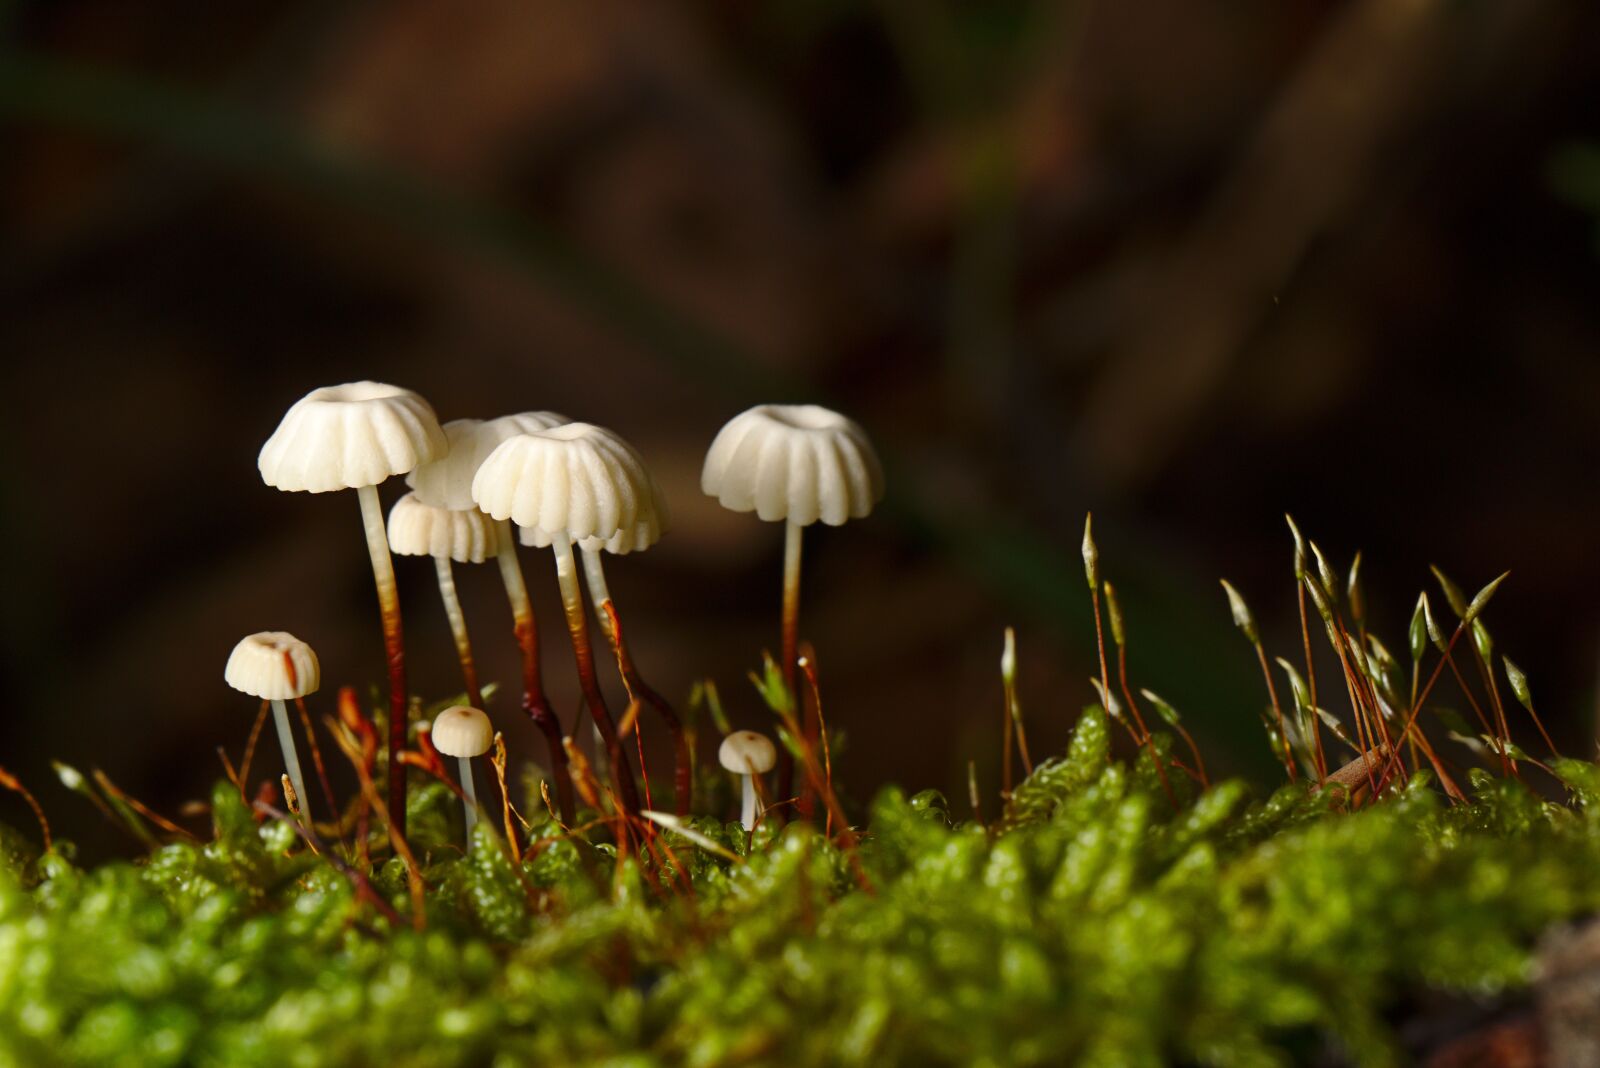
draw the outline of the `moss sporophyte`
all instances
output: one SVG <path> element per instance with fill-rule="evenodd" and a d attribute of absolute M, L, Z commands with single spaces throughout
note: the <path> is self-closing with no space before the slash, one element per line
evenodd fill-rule
<path fill-rule="evenodd" d="M 281 632 L 257 635 L 228 680 L 264 701 L 244 753 L 202 805 L 209 829 L 161 817 L 99 774 L 57 765 L 60 780 L 142 843 L 139 859 L 81 866 L 22 781 L 0 769 L 41 841 L 0 823 L 0 1065 L 398 1066 L 629 1065 L 1398 1065 L 1427 1052 L 1399 1022 L 1402 1007 L 1449 994 L 1489 1012 L 1530 986 L 1535 940 L 1559 924 L 1600 910 L 1600 767 L 1557 755 L 1534 716 L 1527 676 L 1504 660 L 1512 704 L 1500 701 L 1484 611 L 1500 580 L 1472 599 L 1439 575 L 1460 624 L 1447 633 L 1422 598 L 1409 632 L 1410 677 L 1371 631 L 1357 581 L 1337 583 L 1323 553 L 1296 538 L 1295 584 L 1321 620 L 1338 670 L 1316 674 L 1307 612 L 1291 656 L 1269 658 L 1269 637 L 1231 584 L 1226 598 L 1266 680 L 1259 722 L 1287 782 L 1260 795 L 1239 781 L 1213 782 L 1175 707 L 1128 678 L 1138 619 L 1126 617 L 1086 525 L 1087 612 L 1107 601 L 1116 672 L 1100 638 L 1098 702 L 1080 712 L 1063 754 L 1027 753 L 1015 639 L 1004 641 L 996 738 L 1019 747 L 1023 777 L 985 798 L 978 764 L 969 764 L 970 813 L 956 813 L 941 794 L 884 788 L 862 806 L 839 796 L 820 702 L 816 653 L 794 633 L 793 583 L 786 579 L 783 654 L 753 676 L 770 735 L 734 729 L 712 683 L 697 686 L 682 723 L 676 775 L 652 779 L 638 744 L 645 695 L 596 568 L 588 590 L 632 699 L 597 751 L 585 752 L 576 717 L 561 721 L 544 696 L 510 519 L 556 550 L 577 654 L 588 642 L 572 547 L 622 552 L 607 539 L 654 540 L 666 515 L 636 453 L 607 432 L 552 417 L 536 426 L 448 425 L 448 454 L 471 460 L 411 480 L 422 505 L 449 513 L 492 455 L 505 461 L 484 535 L 501 559 L 524 663 L 523 708 L 544 730 L 555 772 L 511 763 L 493 724 L 493 686 L 478 687 L 463 655 L 464 696 L 427 708 L 409 694 L 370 705 L 343 687 L 334 714 L 314 719 L 305 706 L 321 675 L 308 646 Z M 744 438 L 753 451 L 787 458 L 788 485 L 733 484 L 745 445 L 714 447 L 706 489 L 792 527 L 865 513 L 882 489 L 860 428 L 819 409 L 778 409 L 780 430 Z M 415 393 L 369 384 L 316 392 L 332 405 L 263 462 L 286 488 L 333 489 L 310 477 L 337 446 L 346 483 L 370 488 L 411 462 L 412 434 L 433 449 L 432 413 Z M 326 804 L 309 805 L 286 711 L 277 709 L 289 785 L 253 791 L 250 769 L 267 702 L 296 699 L 310 743 L 331 741 L 354 788 L 336 797 L 317 746 L 311 750 Z M 1443 678 L 1471 696 L 1477 727 L 1428 703 Z M 701 718 L 721 737 L 721 762 L 692 762 Z M 1519 707 L 1549 753 L 1531 757 L 1512 737 Z M 799 792 L 768 781 L 781 751 L 801 777 Z M 495 775 L 481 807 L 471 759 L 486 754 Z M 796 495 L 807 480 L 827 490 L 808 507 Z M 1280 703 L 1270 664 L 1290 683 Z"/>

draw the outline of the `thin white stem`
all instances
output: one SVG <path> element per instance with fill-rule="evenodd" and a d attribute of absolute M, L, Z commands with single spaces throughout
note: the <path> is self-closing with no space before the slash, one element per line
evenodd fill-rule
<path fill-rule="evenodd" d="M 298 757 L 285 704 L 283 700 L 272 700 L 272 704 L 276 729 L 282 752 L 291 783 L 298 797 L 302 816 L 309 825 L 310 820 L 309 805 L 309 796 L 306 791 L 300 763 Z"/>
<path fill-rule="evenodd" d="M 742 782 L 742 810 L 741 821 L 745 831 L 752 831 L 755 825 L 757 806 L 757 795 L 754 784 L 754 776 L 750 774 L 740 775 Z"/>
<path fill-rule="evenodd" d="M 590 600 L 595 610 L 596 618 L 600 628 L 614 649 L 616 645 L 616 636 L 609 616 L 603 606 L 612 600 L 605 575 L 601 550 L 596 548 L 580 546 Z"/>
<path fill-rule="evenodd" d="M 530 601 L 516 548 L 516 541 L 509 520 L 502 520 L 497 525 L 499 533 L 499 544 L 496 558 L 514 616 L 519 619 L 531 614 Z"/>
<path fill-rule="evenodd" d="M 793 690 L 793 677 L 797 648 L 803 526 L 789 521 L 786 525 L 783 584 L 782 635 L 783 671 Z"/>
<path fill-rule="evenodd" d="M 465 796 L 464 805 L 467 849 L 471 849 L 473 831 L 477 818 L 478 805 L 471 758 L 459 757 L 459 773 L 463 792 Z"/>
<path fill-rule="evenodd" d="M 357 491 L 362 513 L 368 549 L 380 606 L 386 618 L 393 612 L 398 620 L 398 598 L 394 572 L 384 522 L 381 503 L 376 486 L 361 486 Z"/>
<path fill-rule="evenodd" d="M 478 688 L 469 635 L 453 576 L 453 570 L 450 557 L 435 557 L 436 573 L 441 596 L 462 670 L 469 703 L 481 708 L 482 698 Z"/>

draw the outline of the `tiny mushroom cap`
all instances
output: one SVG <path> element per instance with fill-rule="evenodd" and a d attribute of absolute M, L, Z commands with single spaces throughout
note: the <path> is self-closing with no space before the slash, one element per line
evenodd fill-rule
<path fill-rule="evenodd" d="M 442 711 L 433 722 L 431 732 L 432 745 L 442 754 L 463 759 L 478 756 L 488 751 L 492 744 L 494 733 L 491 722 L 484 712 L 469 706 L 453 706 Z"/>
<path fill-rule="evenodd" d="M 764 774 L 774 767 L 776 760 L 776 750 L 772 741 L 760 732 L 742 730 L 731 733 L 725 737 L 719 749 L 719 761 L 725 769 L 736 774 L 747 775 Z"/>
<path fill-rule="evenodd" d="M 290 408 L 259 454 L 258 465 L 264 483 L 281 490 L 319 493 L 375 485 L 446 454 L 448 443 L 429 403 L 415 392 L 386 384 L 364 381 L 313 390 Z"/>
<path fill-rule="evenodd" d="M 320 667 L 316 655 L 309 645 L 287 632 L 265 631 L 246 636 L 233 648 L 225 667 L 225 682 L 234 689 L 263 700 L 292 700 L 314 692 L 320 687 Z"/>
<path fill-rule="evenodd" d="M 481 563 L 497 555 L 498 541 L 494 521 L 478 509 L 452 510 L 425 505 L 414 492 L 401 496 L 389 514 L 387 529 L 391 551 L 399 555 L 447 558 L 460 563 Z"/>
<path fill-rule="evenodd" d="M 786 521 L 802 527 L 820 520 L 833 527 L 867 515 L 884 494 L 884 481 L 880 462 L 864 431 L 853 421 L 831 410 L 813 405 L 767 405 L 759 405 L 733 418 L 720 430 L 707 453 L 702 475 L 702 490 L 735 512 L 755 511 L 763 521 Z"/>
<path fill-rule="evenodd" d="M 605 542 L 625 531 L 635 531 L 653 506 L 653 482 L 635 452 L 613 432 L 588 423 L 572 423 L 511 437 L 498 446 L 479 468 L 473 482 L 473 497 L 479 507 L 497 520 L 508 518 L 530 531 L 533 545 L 563 538 L 580 542 L 592 538 Z"/>
<path fill-rule="evenodd" d="M 477 507 L 472 494 L 473 479 L 478 469 L 500 443 L 516 435 L 544 430 L 571 422 L 566 416 L 546 411 L 531 411 L 486 420 L 458 419 L 444 424 L 443 431 L 449 444 L 449 452 L 435 461 L 418 467 L 407 476 L 407 483 L 423 503 L 455 511 L 469 510 Z"/>

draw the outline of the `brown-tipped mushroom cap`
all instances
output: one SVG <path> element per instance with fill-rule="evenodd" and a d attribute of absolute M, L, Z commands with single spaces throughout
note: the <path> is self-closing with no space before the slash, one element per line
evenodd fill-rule
<path fill-rule="evenodd" d="M 491 747 L 494 733 L 492 725 L 485 712 L 469 706 L 453 706 L 442 711 L 433 722 L 430 737 L 435 748 L 444 755 L 460 758 L 469 758 L 481 755 Z"/>
<path fill-rule="evenodd" d="M 546 538 L 579 541 L 592 537 L 606 542 L 621 531 L 634 529 L 651 503 L 651 482 L 636 453 L 611 431 L 586 423 L 571 423 L 542 431 L 514 436 L 501 443 L 480 466 L 473 482 L 473 496 L 478 506 L 497 520 L 509 518 L 520 526 L 540 532 Z"/>
<path fill-rule="evenodd" d="M 225 668 L 225 682 L 234 689 L 262 700 L 292 700 L 314 692 L 320 687 L 320 668 L 316 655 L 310 646 L 288 632 L 257 632 L 241 640 L 232 650 Z"/>
<path fill-rule="evenodd" d="M 455 511 L 477 508 L 472 495 L 472 483 L 478 469 L 499 444 L 515 435 L 548 429 L 571 422 L 564 415 L 546 411 L 530 411 L 487 420 L 457 419 L 443 425 L 443 432 L 449 444 L 449 451 L 441 458 L 417 468 L 407 476 L 407 483 L 423 503 Z"/>
<path fill-rule="evenodd" d="M 459 511 L 433 507 L 422 502 L 414 492 L 401 496 L 389 514 L 387 529 L 391 551 L 400 555 L 446 558 L 462 563 L 480 563 L 495 556 L 498 551 L 497 529 L 493 520 L 475 508 Z"/>
<path fill-rule="evenodd" d="M 772 769 L 776 761 L 776 750 L 772 741 L 764 735 L 754 731 L 742 730 L 731 733 L 725 737 L 719 749 L 719 761 L 726 770 L 742 775 L 764 774 Z"/>
<path fill-rule="evenodd" d="M 446 454 L 448 443 L 430 405 L 418 394 L 392 385 L 363 381 L 313 390 L 290 408 L 259 454 L 258 468 L 265 483 L 281 490 L 319 493 L 375 485 Z"/>
<path fill-rule="evenodd" d="M 883 495 L 883 477 L 880 462 L 864 431 L 854 422 L 836 412 L 814 405 L 756 405 L 725 424 L 709 448 L 702 474 L 702 490 L 734 512 L 754 511 L 764 521 L 786 521 L 803 527 L 819 520 L 833 527 L 868 514 Z"/>

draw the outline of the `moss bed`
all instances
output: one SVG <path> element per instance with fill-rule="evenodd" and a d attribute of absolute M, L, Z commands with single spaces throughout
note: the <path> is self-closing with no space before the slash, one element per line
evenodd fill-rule
<path fill-rule="evenodd" d="M 520 864 L 489 820 L 463 850 L 458 802 L 438 781 L 412 788 L 410 837 L 425 888 L 425 917 L 415 917 L 404 864 L 375 851 L 371 885 L 388 909 L 360 897 L 349 873 L 306 849 L 289 823 L 261 815 L 226 781 L 212 792 L 212 839 L 164 843 L 136 862 L 80 868 L 62 844 L 44 855 L 17 830 L 0 828 L 0 1063 L 165 1065 L 884 1064 L 1282 1065 L 1335 1055 L 1364 1066 L 1405 1062 L 1389 1020 L 1395 1006 L 1421 990 L 1490 997 L 1528 984 L 1533 940 L 1555 923 L 1600 907 L 1600 770 L 1575 759 L 1552 763 L 1568 800 L 1546 801 L 1515 779 L 1472 771 L 1469 803 L 1450 804 L 1421 772 L 1359 809 L 1342 789 L 1290 785 L 1259 799 L 1239 781 L 1202 791 L 1178 777 L 1175 806 L 1147 760 L 1111 761 L 1106 715 L 1094 707 L 1082 714 L 1067 754 L 1044 761 L 986 824 L 956 818 L 941 795 L 884 789 L 863 812 L 855 856 L 809 823 L 762 824 L 749 842 L 741 825 L 695 816 L 688 835 L 662 829 L 657 851 L 620 857 L 602 822 L 581 835 L 536 822 Z"/>

